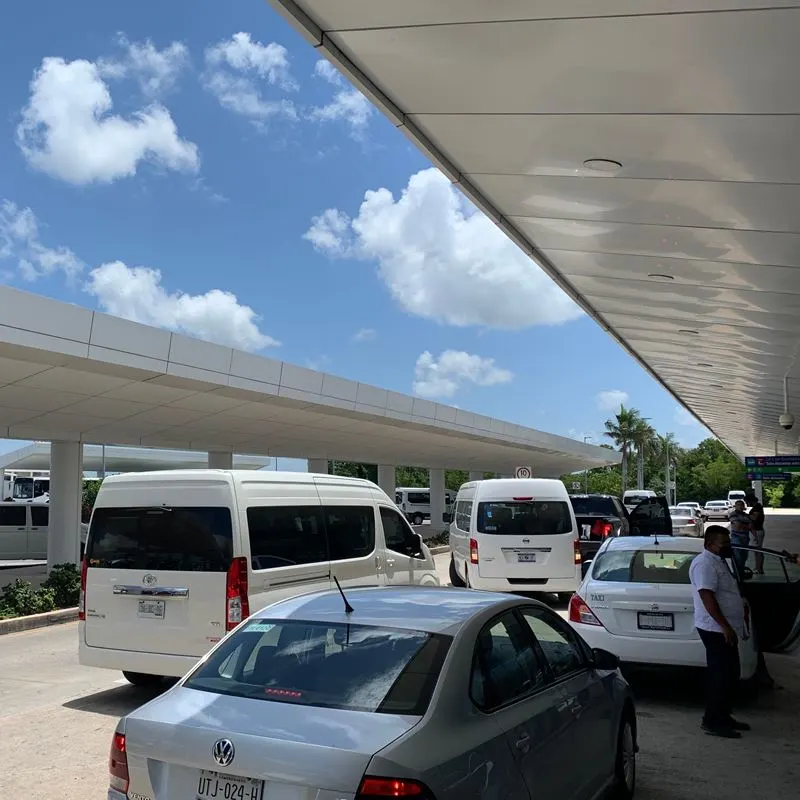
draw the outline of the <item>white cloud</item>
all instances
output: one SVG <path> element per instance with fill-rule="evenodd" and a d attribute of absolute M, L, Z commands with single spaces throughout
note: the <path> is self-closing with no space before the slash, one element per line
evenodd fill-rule
<path fill-rule="evenodd" d="M 0 260 L 16 261 L 23 278 L 30 281 L 62 271 L 69 281 L 82 271 L 84 266 L 80 259 L 66 247 L 49 248 L 40 241 L 39 224 L 31 208 L 21 208 L 9 200 L 1 200 L 0 205 Z"/>
<path fill-rule="evenodd" d="M 191 295 L 178 292 L 169 292 L 163 287 L 161 271 L 145 267 L 129 267 L 117 260 L 92 270 L 85 290 L 97 298 L 101 308 L 111 314 L 142 323 L 178 331 L 203 339 L 251 351 L 280 344 L 259 330 L 259 316 L 248 306 L 240 304 L 232 293 L 214 289 L 200 295 Z"/>
<path fill-rule="evenodd" d="M 618 411 L 621 406 L 628 402 L 629 396 L 627 392 L 617 389 L 600 391 L 596 396 L 597 405 L 600 410 L 607 411 Z"/>
<path fill-rule="evenodd" d="M 377 262 L 379 274 L 401 307 L 418 316 L 459 326 L 475 325 L 506 329 L 519 329 L 538 324 L 557 324 L 579 318 L 582 312 L 554 283 L 485 216 L 474 209 L 437 169 L 428 169 L 414 174 L 398 200 L 385 188 L 367 192 L 355 220 L 336 209 L 328 209 L 314 219 L 305 237 L 316 249 L 332 257 L 352 257 Z"/>
<path fill-rule="evenodd" d="M 494 360 L 462 351 L 446 350 L 437 359 L 428 351 L 423 352 L 417 359 L 414 376 L 413 389 L 416 394 L 423 397 L 435 397 L 448 398 L 453 396 L 457 390 L 468 384 L 480 386 L 492 386 L 510 382 L 513 378 L 513 373 L 508 370 L 497 367 Z"/>
<path fill-rule="evenodd" d="M 353 341 L 358 343 L 372 341 L 377 337 L 377 333 L 374 329 L 368 328 L 362 328 L 355 333 L 352 338 Z"/>
<path fill-rule="evenodd" d="M 261 124 L 268 118 L 279 116 L 291 119 L 297 119 L 297 112 L 294 104 L 284 98 L 266 99 L 262 91 L 264 84 L 286 92 L 296 91 L 298 87 L 290 72 L 289 55 L 286 48 L 274 42 L 266 44 L 253 40 L 249 33 L 240 32 L 207 48 L 205 53 L 206 69 L 203 78 L 204 85 L 217 99 L 223 107 Z"/>
<path fill-rule="evenodd" d="M 130 43 L 122 33 L 118 38 L 118 43 L 125 51 L 122 58 L 101 59 L 97 66 L 101 76 L 112 79 L 117 79 L 131 77 L 137 80 L 143 93 L 152 99 L 173 89 L 181 73 L 190 64 L 189 49 L 181 42 L 173 42 L 162 50 L 158 50 L 151 40 Z"/>
<path fill-rule="evenodd" d="M 691 413 L 681 406 L 676 406 L 675 408 L 673 417 L 675 424 L 683 426 L 696 426 L 700 424 L 699 422 Z"/>
<path fill-rule="evenodd" d="M 333 85 L 337 90 L 332 100 L 324 105 L 312 108 L 309 113 L 309 117 L 313 120 L 321 122 L 331 122 L 342 121 L 348 125 L 352 136 L 359 140 L 364 138 L 366 129 L 374 110 L 368 99 L 359 91 L 346 83 L 342 76 L 331 63 L 321 58 L 315 65 L 315 75 Z"/>
<path fill-rule="evenodd" d="M 62 58 L 48 57 L 43 60 L 30 83 L 31 95 L 16 131 L 17 143 L 31 167 L 73 184 L 109 183 L 117 179 L 134 175 L 141 162 L 149 161 L 170 170 L 196 172 L 199 167 L 199 153 L 196 145 L 180 137 L 169 111 L 161 105 L 153 104 L 126 118 L 111 113 L 113 104 L 110 92 L 97 64 L 86 60 L 66 61 Z"/>

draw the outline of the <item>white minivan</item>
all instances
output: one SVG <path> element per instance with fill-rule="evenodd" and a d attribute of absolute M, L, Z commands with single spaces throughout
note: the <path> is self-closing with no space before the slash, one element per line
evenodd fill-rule
<path fill-rule="evenodd" d="M 577 525 L 566 488 L 561 481 L 546 479 L 492 479 L 465 483 L 458 492 L 449 537 L 451 553 L 450 575 L 453 585 L 503 592 L 543 592 L 571 596 L 581 582 L 581 557 Z"/>
<path fill-rule="evenodd" d="M 344 590 L 355 585 L 439 584 L 432 554 L 381 488 L 363 479 L 289 472 L 205 470 L 178 470 L 108 476 L 102 484 L 93 510 L 82 569 L 79 614 L 79 663 L 119 670 L 135 685 L 154 683 L 162 676 L 182 676 L 216 643 L 251 612 L 288 597 L 335 587 L 335 577 Z"/>

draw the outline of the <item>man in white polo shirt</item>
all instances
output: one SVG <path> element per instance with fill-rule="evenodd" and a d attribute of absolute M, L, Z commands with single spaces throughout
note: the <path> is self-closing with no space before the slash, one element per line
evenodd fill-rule
<path fill-rule="evenodd" d="M 732 706 L 740 671 L 738 639 L 746 636 L 745 606 L 738 584 L 725 559 L 732 557 L 730 533 L 722 526 L 710 526 L 705 534 L 705 549 L 693 560 L 689 573 L 693 591 L 695 625 L 706 649 L 707 669 L 706 707 L 701 726 L 708 734 L 733 739 L 741 738 L 741 731 L 750 730 L 749 724 L 736 721 L 732 716 Z"/>

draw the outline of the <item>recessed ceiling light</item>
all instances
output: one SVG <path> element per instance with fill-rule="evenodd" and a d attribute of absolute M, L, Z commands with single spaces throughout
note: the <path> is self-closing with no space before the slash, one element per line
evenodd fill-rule
<path fill-rule="evenodd" d="M 592 171 L 606 173 L 613 173 L 622 168 L 622 163 L 615 160 L 599 158 L 600 159 L 588 159 L 583 162 L 584 167 Z"/>
<path fill-rule="evenodd" d="M 700 362 L 696 364 L 698 365 L 697 366 L 705 368 L 713 368 L 713 364 L 701 362 Z"/>
<path fill-rule="evenodd" d="M 683 334 L 692 335 L 699 335 L 699 331 L 690 329 L 679 329 L 679 333 Z"/>
<path fill-rule="evenodd" d="M 720 384 L 708 384 L 708 388 L 724 389 L 724 386 Z"/>
<path fill-rule="evenodd" d="M 663 273 L 651 273 L 647 275 L 649 278 L 667 280 L 674 280 L 674 276 L 669 274 Z"/>

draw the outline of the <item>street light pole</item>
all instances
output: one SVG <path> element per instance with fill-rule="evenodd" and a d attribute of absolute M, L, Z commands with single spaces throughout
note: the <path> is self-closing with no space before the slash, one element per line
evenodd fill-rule
<path fill-rule="evenodd" d="M 589 473 L 588 466 L 585 470 L 585 479 L 584 483 L 585 487 L 585 494 L 588 494 L 588 471 Z M 590 436 L 584 436 L 583 440 L 585 444 L 593 438 Z"/>

